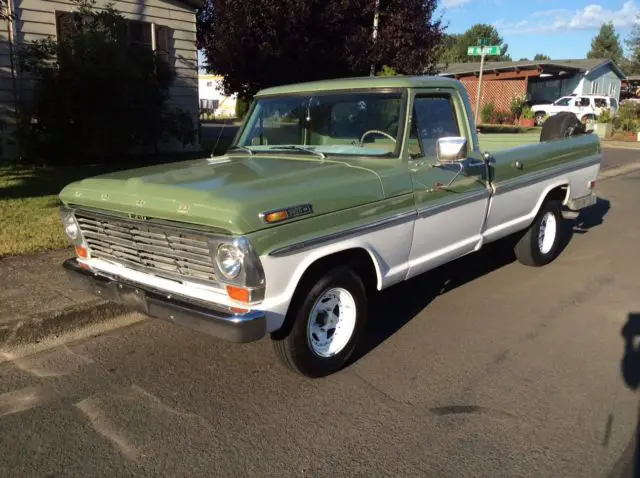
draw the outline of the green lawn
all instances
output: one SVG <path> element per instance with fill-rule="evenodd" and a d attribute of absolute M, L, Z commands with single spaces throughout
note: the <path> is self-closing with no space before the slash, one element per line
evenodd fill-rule
<path fill-rule="evenodd" d="M 82 173 L 76 168 L 68 168 L 64 170 L 49 168 L 20 168 L 8 167 L 0 167 L 0 258 L 9 256 L 65 247 L 67 244 L 63 235 L 58 216 L 58 206 L 57 193 L 69 182 L 80 177 Z"/>
<path fill-rule="evenodd" d="M 530 133 L 513 134 L 509 133 L 499 134 L 482 134 L 478 136 L 480 144 L 481 151 L 485 151 L 494 152 L 507 149 L 526 144 L 533 144 L 539 142 L 540 132 L 534 132 Z"/>
<path fill-rule="evenodd" d="M 203 153 L 187 153 L 185 154 L 161 155 L 150 157 L 130 159 L 128 163 L 91 166 L 66 166 L 56 167 L 0 166 L 0 258 L 66 247 L 67 243 L 63 235 L 58 213 L 59 202 L 57 196 L 66 185 L 77 180 L 107 172 L 166 162 L 176 161 L 208 156 Z"/>

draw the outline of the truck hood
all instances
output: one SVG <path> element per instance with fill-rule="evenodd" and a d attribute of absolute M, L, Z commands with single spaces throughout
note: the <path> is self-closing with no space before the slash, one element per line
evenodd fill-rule
<path fill-rule="evenodd" d="M 311 204 L 313 212 L 302 219 L 384 199 L 383 189 L 378 174 L 367 168 L 351 165 L 347 162 L 270 156 L 234 157 L 223 156 L 214 158 L 186 161 L 134 169 L 97 176 L 69 184 L 60 192 L 60 198 L 64 204 L 207 226 L 222 233 L 243 234 L 273 226 L 263 223 L 259 216 L 261 212 L 303 204 Z"/>

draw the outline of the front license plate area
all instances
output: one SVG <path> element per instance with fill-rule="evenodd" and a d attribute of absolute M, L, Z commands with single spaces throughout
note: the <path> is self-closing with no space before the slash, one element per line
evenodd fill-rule
<path fill-rule="evenodd" d="M 125 286 L 120 286 L 119 291 L 120 299 L 123 305 L 142 311 L 147 312 L 147 306 L 146 295 L 144 291 L 136 288 Z"/>

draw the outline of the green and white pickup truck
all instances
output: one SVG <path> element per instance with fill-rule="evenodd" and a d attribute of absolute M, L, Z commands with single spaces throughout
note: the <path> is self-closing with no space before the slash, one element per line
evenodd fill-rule
<path fill-rule="evenodd" d="M 265 89 L 257 95 L 231 147 L 225 155 L 106 174 L 72 183 L 61 192 L 63 228 L 77 255 L 63 263 L 69 274 L 98 295 L 219 338 L 246 343 L 270 336 L 278 356 L 291 368 L 309 377 L 327 376 L 343 367 L 367 329 L 368 305 L 374 293 L 477 250 L 485 244 L 513 234 L 517 259 L 528 266 L 545 266 L 558 254 L 562 205 L 576 211 L 597 201 L 593 191 L 602 159 L 599 139 L 593 134 L 555 134 L 556 139 L 506 149 L 493 154 L 481 151 L 466 91 L 460 82 L 443 77 L 359 78 L 305 83 Z M 543 131 L 542 138 L 555 136 Z"/>

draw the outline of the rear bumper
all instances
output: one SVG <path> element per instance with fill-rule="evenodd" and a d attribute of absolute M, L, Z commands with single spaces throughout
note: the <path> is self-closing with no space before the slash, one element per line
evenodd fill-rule
<path fill-rule="evenodd" d="M 153 317 L 164 319 L 200 332 L 232 342 L 244 343 L 258 340 L 266 335 L 266 318 L 263 311 L 252 311 L 242 314 L 234 314 L 213 309 L 189 302 L 186 298 L 179 298 L 173 297 L 140 284 L 134 284 L 115 278 L 108 277 L 94 273 L 81 267 L 76 259 L 68 259 L 63 264 L 64 269 L 75 285 L 105 299 L 127 306 Z"/>

